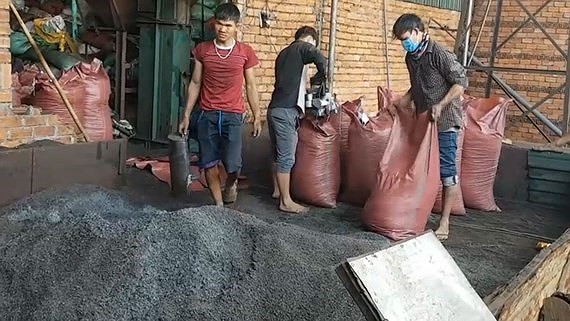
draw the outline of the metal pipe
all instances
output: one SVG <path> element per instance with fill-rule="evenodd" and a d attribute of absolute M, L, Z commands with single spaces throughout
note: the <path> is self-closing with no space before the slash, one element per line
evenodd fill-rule
<path fill-rule="evenodd" d="M 514 73 L 537 74 L 544 74 L 564 76 L 566 75 L 566 71 L 555 70 L 541 69 L 516 68 L 504 67 L 477 66 L 468 66 L 467 68 L 468 70 L 483 71 L 487 72 L 490 71 L 501 72 Z"/>
<path fill-rule="evenodd" d="M 474 55 L 476 51 L 478 45 L 481 38 L 482 32 L 486 23 L 490 10 L 491 4 L 492 4 L 492 0 L 488 0 L 488 1 L 485 13 L 483 19 L 482 23 L 477 36 L 476 41 L 473 48 L 472 53 L 469 59 L 466 64 L 463 65 L 468 67 L 471 63 Z M 467 57 L 467 51 L 466 49 L 465 54 Z"/>
<path fill-rule="evenodd" d="M 452 36 L 447 30 L 444 30 L 454 38 L 455 42 L 454 47 L 454 51 L 453 51 L 459 59 L 460 56 L 461 44 L 463 40 L 463 36 L 467 27 L 465 23 L 465 21 L 467 10 L 468 0 L 462 0 L 461 2 L 461 6 L 460 19 L 458 24 L 458 28 L 457 37 Z"/>
<path fill-rule="evenodd" d="M 179 134 L 172 134 L 168 136 L 169 144 L 169 160 L 170 174 L 171 190 L 175 196 L 184 196 L 188 194 L 188 187 L 191 181 L 189 157 L 188 152 L 188 144 L 186 136 L 183 136 Z"/>
<path fill-rule="evenodd" d="M 563 134 L 568 134 L 569 130 L 570 123 L 570 32 L 569 30 L 568 41 L 568 53 L 566 57 L 567 58 L 566 65 L 566 83 L 564 99 L 562 129 Z"/>
<path fill-rule="evenodd" d="M 385 49 L 385 53 L 386 77 L 386 86 L 391 89 L 391 81 L 390 74 L 389 59 L 388 38 L 388 33 L 387 28 L 388 30 L 387 16 L 386 11 L 387 13 L 387 1 L 389 0 L 384 0 L 383 3 L 383 14 L 384 32 L 384 36 L 385 44 L 384 42 Z"/>
<path fill-rule="evenodd" d="M 320 0 L 319 2 L 319 6 L 318 25 L 318 32 L 319 40 L 317 46 L 320 50 L 322 47 L 323 30 L 324 22 L 324 0 Z"/>
<path fill-rule="evenodd" d="M 528 110 L 544 124 L 552 131 L 557 135 L 560 136 L 562 135 L 562 131 L 545 116 L 537 110 L 532 109 L 532 105 L 521 96 L 513 89 L 500 78 L 491 72 L 489 72 L 489 78 L 496 82 L 503 90 L 510 97 L 515 100 L 521 105 Z M 483 64 L 475 57 L 473 57 L 473 62 L 478 65 L 483 66 Z"/>
<path fill-rule="evenodd" d="M 328 64 L 328 69 L 327 78 L 328 88 L 331 93 L 333 92 L 335 63 L 336 47 L 337 21 L 338 11 L 338 0 L 332 0 L 331 7 L 330 33 L 329 37 Z"/>
<path fill-rule="evenodd" d="M 467 65 L 468 58 L 468 54 L 470 39 L 471 28 L 473 9 L 473 0 L 469 0 L 468 5 L 467 12 L 466 23 L 468 27 L 466 31 L 465 29 L 464 49 L 462 54 L 462 58 L 463 66 Z"/>
<path fill-rule="evenodd" d="M 494 21 L 495 25 L 493 30 L 492 43 L 490 57 L 489 65 L 492 69 L 494 66 L 497 50 L 497 46 L 501 21 L 502 12 L 503 4 L 503 0 L 497 0 L 496 15 Z M 491 91 L 493 71 L 488 73 L 488 77 L 486 85 L 485 92 L 486 97 L 490 97 Z M 468 48 L 465 49 L 468 50 Z"/>

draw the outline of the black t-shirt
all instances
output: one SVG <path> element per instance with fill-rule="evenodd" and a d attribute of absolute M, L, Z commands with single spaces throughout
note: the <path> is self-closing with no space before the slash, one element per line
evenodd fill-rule
<path fill-rule="evenodd" d="M 301 81 L 306 81 L 302 77 L 304 66 L 312 63 L 316 65 L 318 71 L 314 78 L 324 81 L 326 73 L 326 60 L 317 47 L 309 43 L 302 41 L 295 41 L 280 52 L 275 62 L 275 83 L 272 98 L 268 108 L 285 107 L 290 108 L 298 106 L 297 105 Z"/>

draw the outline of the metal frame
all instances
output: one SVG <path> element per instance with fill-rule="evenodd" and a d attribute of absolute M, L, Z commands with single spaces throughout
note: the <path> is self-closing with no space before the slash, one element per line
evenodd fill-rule
<path fill-rule="evenodd" d="M 471 28 L 472 24 L 466 26 L 465 21 L 469 21 L 470 9 L 468 4 L 469 0 L 463 0 L 466 2 L 463 7 L 461 21 L 456 39 L 456 53 L 464 57 L 471 53 L 472 61 L 467 62 L 465 67 L 470 70 L 481 71 L 487 73 L 487 80 L 485 88 L 485 94 L 489 98 L 493 81 L 510 97 L 522 112 L 541 133 L 546 140 L 550 142 L 550 138 L 529 115 L 533 115 L 556 135 L 560 136 L 569 133 L 570 121 L 570 29 L 568 34 L 569 44 L 566 52 L 564 51 L 542 25 L 537 21 L 536 16 L 554 0 L 547 0 L 533 13 L 525 6 L 522 0 L 514 0 L 528 16 L 524 22 L 499 44 L 499 35 L 501 26 L 501 14 L 503 7 L 503 0 L 496 0 L 496 13 L 493 26 L 491 51 L 488 65 L 484 65 L 474 55 L 477 43 L 474 48 L 469 48 L 465 39 Z M 546 37 L 566 60 L 566 70 L 554 70 L 519 68 L 507 68 L 495 66 L 495 61 L 498 51 L 521 30 L 530 21 L 544 33 Z M 522 97 L 495 73 L 498 72 L 514 72 L 526 74 L 537 74 L 566 75 L 565 83 L 537 103 L 531 104 Z M 544 103 L 564 89 L 563 121 L 561 129 L 538 110 Z"/>

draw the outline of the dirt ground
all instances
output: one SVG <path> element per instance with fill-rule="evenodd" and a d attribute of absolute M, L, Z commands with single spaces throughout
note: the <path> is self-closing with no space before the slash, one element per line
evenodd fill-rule
<path fill-rule="evenodd" d="M 450 238 L 444 244 L 477 292 L 483 297 L 489 294 L 497 287 L 507 283 L 517 273 L 538 253 L 535 247 L 538 241 L 553 240 L 559 237 L 570 225 L 570 217 L 561 211 L 525 203 L 498 199 L 498 205 L 503 209 L 503 213 L 483 213 L 470 210 L 467 216 L 452 218 L 452 229 Z M 313 208 L 306 215 L 291 215 L 283 214 L 277 210 L 277 204 L 270 196 L 271 190 L 261 177 L 248 172 L 250 178 L 250 188 L 241 191 L 237 202 L 231 207 L 242 212 L 254 215 L 270 223 L 277 222 L 285 222 L 316 231 L 340 235 L 364 231 L 358 219 L 360 209 L 343 204 L 334 210 Z M 163 209 L 170 210 L 212 204 L 208 193 L 194 193 L 184 199 L 176 199 L 171 196 L 167 185 L 159 181 L 148 171 L 128 168 L 125 175 L 126 183 L 124 189 L 135 201 L 145 203 Z M 437 215 L 430 218 L 429 228 L 435 228 L 437 221 Z M 165 155 L 163 151 L 153 151 L 154 155 Z M 136 153 L 139 149 L 131 149 Z"/>

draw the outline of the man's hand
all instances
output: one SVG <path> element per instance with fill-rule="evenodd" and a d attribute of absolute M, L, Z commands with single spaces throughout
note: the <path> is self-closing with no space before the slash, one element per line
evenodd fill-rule
<path fill-rule="evenodd" d="M 184 116 L 184 118 L 183 119 L 179 125 L 179 133 L 184 136 L 186 136 L 188 132 L 189 128 L 190 121 L 189 117 Z"/>
<path fill-rule="evenodd" d="M 437 104 L 433 106 L 432 107 L 430 111 L 430 120 L 433 122 L 437 122 L 440 116 L 443 107 L 441 104 Z"/>
<path fill-rule="evenodd" d="M 259 137 L 261 133 L 262 126 L 261 125 L 261 121 L 259 116 L 255 116 L 254 115 L 252 136 L 255 138 Z"/>

